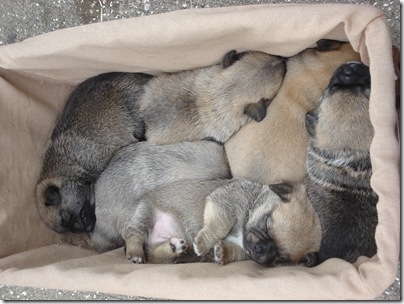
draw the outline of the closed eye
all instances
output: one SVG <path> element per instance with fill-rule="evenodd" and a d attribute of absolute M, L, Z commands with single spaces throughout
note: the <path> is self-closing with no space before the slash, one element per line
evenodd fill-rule
<path fill-rule="evenodd" d="M 259 227 L 258 226 L 256 227 L 252 227 L 250 228 L 250 232 L 252 233 L 261 240 L 266 241 L 270 241 L 271 239 L 268 234 L 268 233 L 263 230 Z"/>
<path fill-rule="evenodd" d="M 272 222 L 272 212 L 269 212 L 267 213 L 261 217 L 257 224 L 257 225 L 259 228 L 261 230 L 266 234 L 268 235 L 268 228 L 269 226 Z"/>

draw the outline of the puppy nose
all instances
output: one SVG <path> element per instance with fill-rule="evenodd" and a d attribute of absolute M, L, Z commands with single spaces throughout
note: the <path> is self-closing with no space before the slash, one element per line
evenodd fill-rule
<path fill-rule="evenodd" d="M 264 249 L 261 243 L 256 243 L 253 248 L 253 251 L 257 254 L 262 254 L 264 253 Z"/>
<path fill-rule="evenodd" d="M 365 85 L 370 84 L 370 76 L 369 67 L 360 62 L 350 62 L 343 65 L 338 68 L 334 75 L 332 80 L 332 84 L 343 85 L 349 85 L 347 86 L 356 85 Z"/>

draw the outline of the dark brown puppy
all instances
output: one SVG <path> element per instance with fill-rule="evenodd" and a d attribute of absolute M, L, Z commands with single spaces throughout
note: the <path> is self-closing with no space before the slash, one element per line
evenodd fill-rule
<path fill-rule="evenodd" d="M 320 219 L 322 230 L 322 239 L 318 255 L 320 263 L 327 259 L 335 257 L 343 259 L 349 262 L 355 262 L 358 257 L 362 255 L 370 257 L 376 254 L 375 231 L 378 220 L 376 206 L 378 198 L 370 185 L 372 169 L 369 151 L 374 132 L 369 115 L 370 76 L 368 67 L 359 62 L 352 62 L 340 66 L 334 74 L 326 90 L 321 99 L 318 109 L 312 114 L 307 114 L 306 119 L 307 130 L 310 135 L 307 164 L 308 175 L 307 182 L 307 190 L 311 201 Z"/>
<path fill-rule="evenodd" d="M 61 233 L 66 231 L 79 232 L 87 232 L 93 230 L 95 223 L 95 218 L 93 196 L 93 184 L 108 163 L 112 156 L 122 147 L 138 141 L 144 139 L 144 128 L 143 121 L 139 114 L 139 99 L 143 93 L 143 86 L 153 77 L 145 74 L 127 73 L 106 73 L 91 78 L 80 84 L 70 95 L 62 114 L 57 123 L 52 133 L 44 154 L 42 171 L 37 186 L 37 204 L 40 215 L 45 224 L 57 232 Z"/>

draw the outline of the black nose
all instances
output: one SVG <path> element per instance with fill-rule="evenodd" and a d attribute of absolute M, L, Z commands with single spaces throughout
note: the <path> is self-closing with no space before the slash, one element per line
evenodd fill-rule
<path fill-rule="evenodd" d="M 338 85 L 341 86 L 349 86 L 366 85 L 370 85 L 370 74 L 369 67 L 360 62 L 351 62 L 346 64 L 341 65 L 335 72 L 330 82 L 330 86 Z"/>
<path fill-rule="evenodd" d="M 262 244 L 261 243 L 257 243 L 253 246 L 252 251 L 256 254 L 263 254 L 264 252 L 264 248 Z"/>

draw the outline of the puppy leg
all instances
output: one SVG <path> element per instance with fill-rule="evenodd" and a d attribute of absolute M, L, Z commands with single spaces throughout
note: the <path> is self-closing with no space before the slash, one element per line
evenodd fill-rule
<path fill-rule="evenodd" d="M 247 260 L 249 258 L 248 257 L 243 248 L 242 248 L 238 245 L 234 243 L 223 240 L 221 240 L 214 245 L 214 257 L 215 261 L 222 265 L 232 262 Z"/>
<path fill-rule="evenodd" d="M 126 229 L 122 236 L 124 238 L 125 242 L 125 253 L 128 259 L 129 260 L 135 263 L 140 264 L 145 262 L 145 256 L 143 246 L 144 242 L 144 238 L 140 235 L 138 234 L 137 230 L 130 227 L 130 228 Z"/>
<path fill-rule="evenodd" d="M 178 238 L 174 237 L 169 240 L 160 244 L 153 248 L 148 252 L 148 261 L 153 264 L 166 263 L 171 263 L 175 261 L 175 259 L 185 252 L 188 247 L 185 240 Z"/>
<path fill-rule="evenodd" d="M 129 260 L 135 263 L 145 263 L 144 243 L 148 233 L 148 229 L 150 224 L 150 219 L 152 215 L 152 211 L 150 207 L 146 204 L 141 202 L 136 210 L 136 211 L 127 226 L 122 233 L 122 237 L 125 242 L 125 254 Z"/>
<path fill-rule="evenodd" d="M 214 202 L 209 195 L 206 200 L 205 208 L 204 213 L 204 225 L 195 238 L 193 246 L 195 253 L 199 256 L 206 255 L 215 244 L 217 242 L 225 238 L 233 227 L 235 223 L 236 219 L 231 217 L 232 212 L 227 212 L 223 210 Z"/>

